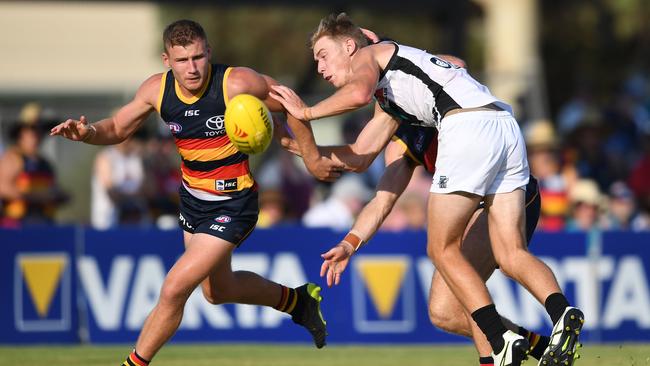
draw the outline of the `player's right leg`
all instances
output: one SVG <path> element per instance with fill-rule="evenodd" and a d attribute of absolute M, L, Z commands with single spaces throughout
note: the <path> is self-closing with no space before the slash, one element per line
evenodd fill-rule
<path fill-rule="evenodd" d="M 229 260 L 232 251 L 235 246 L 223 240 L 206 234 L 199 233 L 191 235 L 190 244 L 168 273 L 163 284 L 158 302 L 147 318 L 138 338 L 135 349 L 140 359 L 144 361 L 151 360 L 159 350 L 174 334 L 181 322 L 185 303 L 193 291 L 209 274 L 214 268 Z"/>

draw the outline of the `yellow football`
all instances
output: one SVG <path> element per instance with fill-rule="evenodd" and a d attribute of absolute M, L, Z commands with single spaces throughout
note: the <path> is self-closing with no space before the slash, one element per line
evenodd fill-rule
<path fill-rule="evenodd" d="M 225 129 L 228 136 L 231 141 L 240 152 L 247 154 L 255 154 L 263 152 L 269 145 L 273 136 L 273 123 L 271 115 L 264 103 L 256 97 L 248 94 L 239 94 L 233 98 L 228 102 L 225 114 Z"/>

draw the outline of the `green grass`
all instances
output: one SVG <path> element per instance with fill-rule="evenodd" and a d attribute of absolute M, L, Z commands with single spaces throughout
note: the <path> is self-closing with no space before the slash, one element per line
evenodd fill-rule
<path fill-rule="evenodd" d="M 154 366 L 289 366 L 294 365 L 311 366 L 457 366 L 477 365 L 478 361 L 474 348 L 466 346 L 331 346 L 321 350 L 305 346 L 243 344 L 231 345 L 217 344 L 216 345 L 170 345 L 165 347 L 155 359 Z M 78 346 L 0 347 L 0 366 L 19 365 L 24 366 L 39 365 L 52 366 L 103 365 L 118 366 L 131 349 L 126 346 Z M 625 344 L 620 346 L 587 345 L 581 352 L 582 358 L 575 364 L 579 366 L 617 365 L 634 366 L 650 366 L 650 345 Z M 531 359 L 523 364 L 530 366 L 538 365 L 535 360 Z"/>

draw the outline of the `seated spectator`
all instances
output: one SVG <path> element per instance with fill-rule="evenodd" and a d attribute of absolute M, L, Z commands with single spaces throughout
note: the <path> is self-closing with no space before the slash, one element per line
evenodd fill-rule
<path fill-rule="evenodd" d="M 9 137 L 13 143 L 0 158 L 0 198 L 2 202 L 2 213 L 0 217 L 0 226 L 9 227 L 17 227 L 28 224 L 53 224 L 56 208 L 68 200 L 68 195 L 60 189 L 56 181 L 55 171 L 51 165 L 39 152 L 42 132 L 36 124 L 17 123 L 10 128 Z"/>
<path fill-rule="evenodd" d="M 606 207 L 606 201 L 599 189 L 595 181 L 586 179 L 581 179 L 574 184 L 569 192 L 570 211 L 570 215 L 566 225 L 566 230 L 571 232 L 580 231 L 587 231 L 607 229 L 605 222 L 602 215 Z"/>
<path fill-rule="evenodd" d="M 538 229 L 546 231 L 558 231 L 563 230 L 569 207 L 568 196 L 568 180 L 562 170 L 557 139 L 553 126 L 549 120 L 539 120 L 531 123 L 525 130 L 525 134 L 528 150 L 528 157 L 531 173 L 538 179 L 541 199 L 541 209 Z"/>
<path fill-rule="evenodd" d="M 120 224 L 145 224 L 148 219 L 146 199 L 143 193 L 144 174 L 143 161 L 139 141 L 131 137 L 120 144 L 107 147 L 99 152 L 95 160 L 91 186 L 91 223 L 94 228 L 101 230 L 112 228 Z"/>
<path fill-rule="evenodd" d="M 351 228 L 355 218 L 364 206 L 373 196 L 373 192 L 364 185 L 362 181 L 358 176 L 351 174 L 347 174 L 333 184 L 330 196 L 324 201 L 318 203 L 309 209 L 303 217 L 303 224 L 308 227 L 327 227 L 337 230 L 347 230 Z"/>
<path fill-rule="evenodd" d="M 178 192 L 182 179 L 178 162 L 176 148 L 174 141 L 170 136 L 161 136 L 157 135 L 147 140 L 145 144 L 145 151 L 142 158 L 145 167 L 146 183 L 142 189 L 145 191 L 151 218 L 159 229 L 168 230 L 178 229 L 179 197 Z"/>
<path fill-rule="evenodd" d="M 609 195 L 609 201 L 607 218 L 609 230 L 628 230 L 639 231 L 648 229 L 647 224 L 638 213 L 634 195 L 628 186 L 624 182 L 618 181 L 610 186 Z"/>

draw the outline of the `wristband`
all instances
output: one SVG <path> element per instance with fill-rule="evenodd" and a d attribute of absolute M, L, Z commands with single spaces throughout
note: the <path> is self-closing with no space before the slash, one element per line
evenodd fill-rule
<path fill-rule="evenodd" d="M 342 241 L 343 241 L 349 244 L 353 247 L 355 252 L 364 244 L 364 241 L 357 235 L 351 232 L 349 232 Z"/>
<path fill-rule="evenodd" d="M 90 124 L 88 127 L 88 133 L 82 140 L 82 142 L 86 143 L 87 142 L 95 136 L 97 132 L 96 128 L 94 125 Z"/>

